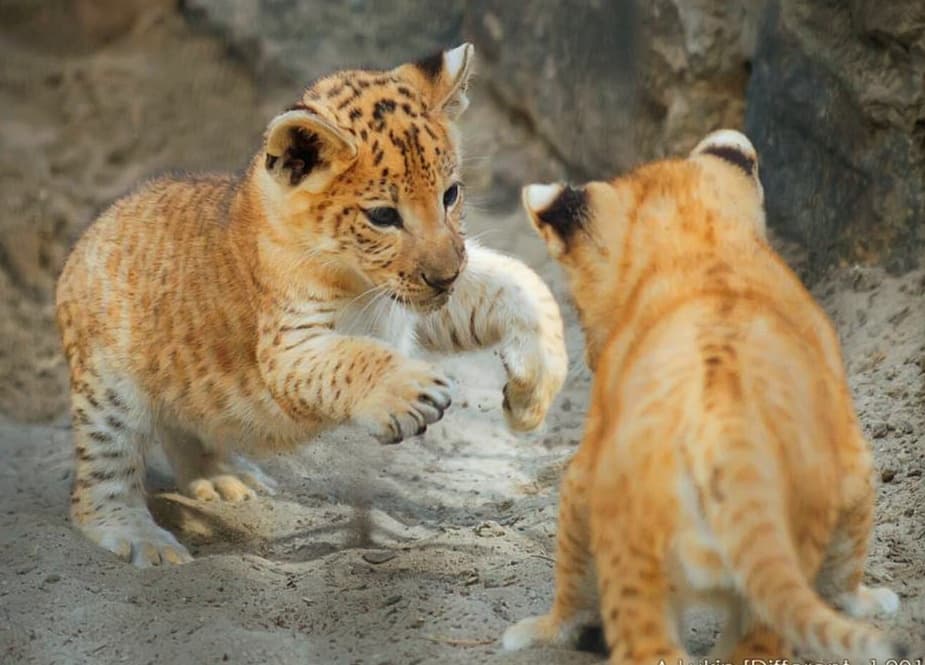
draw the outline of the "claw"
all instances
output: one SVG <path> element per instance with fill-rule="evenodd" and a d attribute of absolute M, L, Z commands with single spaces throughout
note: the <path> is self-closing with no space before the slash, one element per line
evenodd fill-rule
<path fill-rule="evenodd" d="M 418 401 L 422 402 L 429 405 L 438 411 L 442 417 L 444 411 L 451 405 L 452 401 L 451 397 L 448 396 L 444 405 L 430 396 L 422 393 L 418 397 Z"/>
<path fill-rule="evenodd" d="M 511 411 L 511 406 L 508 391 L 508 385 L 505 385 L 503 389 L 503 395 L 502 408 L 507 411 Z"/>

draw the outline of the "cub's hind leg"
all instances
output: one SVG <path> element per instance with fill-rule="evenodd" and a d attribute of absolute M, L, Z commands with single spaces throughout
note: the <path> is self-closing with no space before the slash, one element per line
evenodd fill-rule
<path fill-rule="evenodd" d="M 161 438 L 165 452 L 175 473 L 177 484 L 180 491 L 195 499 L 206 501 L 220 499 L 231 502 L 239 502 L 256 497 L 255 489 L 272 495 L 278 485 L 258 467 L 241 457 L 232 455 L 220 444 L 209 445 L 190 433 L 175 427 L 164 427 L 161 431 Z"/>
<path fill-rule="evenodd" d="M 855 618 L 867 618 L 879 615 L 892 615 L 899 609 L 899 599 L 896 593 L 885 587 L 868 587 L 862 583 L 867 556 L 869 540 L 872 530 L 875 492 L 868 468 L 862 472 L 843 480 L 847 501 L 840 514 L 822 566 L 816 580 L 817 589 L 821 595 L 840 609 Z"/>
<path fill-rule="evenodd" d="M 611 654 L 609 662 L 613 665 L 636 665 L 640 663 L 681 663 L 690 661 L 680 644 L 676 608 L 672 605 L 671 588 L 665 575 L 663 554 L 657 550 L 659 538 L 654 538 L 645 526 L 638 524 L 624 530 L 617 527 L 613 517 L 615 512 L 613 503 L 623 499 L 618 496 L 611 496 L 604 499 L 612 505 L 596 505 L 592 529 L 596 535 L 595 556 L 601 600 L 600 606 L 606 641 Z"/>
<path fill-rule="evenodd" d="M 150 434 L 145 408 L 126 381 L 104 381 L 104 372 L 81 367 L 76 373 L 79 378 L 72 380 L 72 415 L 76 454 L 75 478 L 71 500 L 71 519 L 91 540 L 140 567 L 168 563 L 177 564 L 191 561 L 191 556 L 172 534 L 155 523 L 146 505 L 144 487 L 145 459 L 145 440 Z"/>
<path fill-rule="evenodd" d="M 517 650 L 532 646 L 548 645 L 576 647 L 583 628 L 599 622 L 593 563 L 591 556 L 588 529 L 587 493 L 591 478 L 579 453 L 572 461 L 562 480 L 558 527 L 555 575 L 555 593 L 552 608 L 548 614 L 525 619 L 510 627 L 504 634 L 502 641 L 505 650 Z"/>

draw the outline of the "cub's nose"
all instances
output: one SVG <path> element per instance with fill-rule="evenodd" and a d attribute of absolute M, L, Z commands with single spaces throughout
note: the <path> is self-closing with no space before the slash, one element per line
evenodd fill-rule
<path fill-rule="evenodd" d="M 445 292 L 449 291 L 452 285 L 458 277 L 460 273 L 460 269 L 457 269 L 452 275 L 438 275 L 438 274 L 422 272 L 421 277 L 426 284 L 435 290 L 441 292 Z"/>

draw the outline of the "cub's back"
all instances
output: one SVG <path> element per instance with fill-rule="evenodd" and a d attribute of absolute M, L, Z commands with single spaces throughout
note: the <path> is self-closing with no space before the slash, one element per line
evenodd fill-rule
<path fill-rule="evenodd" d="M 233 367 L 253 356 L 256 322 L 250 302 L 253 295 L 248 269 L 249 248 L 236 245 L 232 227 L 227 222 L 237 186 L 232 177 L 217 176 L 185 179 L 158 179 L 116 202 L 94 222 L 70 253 L 57 287 L 57 317 L 67 355 L 103 353 L 107 363 L 128 371 L 151 389 L 180 389 L 189 373 L 206 364 L 230 374 Z"/>

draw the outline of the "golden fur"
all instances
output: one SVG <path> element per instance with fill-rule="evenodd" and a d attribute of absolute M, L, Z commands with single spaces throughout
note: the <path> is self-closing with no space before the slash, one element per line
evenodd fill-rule
<path fill-rule="evenodd" d="M 710 657 L 728 662 L 789 657 L 791 649 L 864 663 L 898 655 L 901 650 L 876 630 L 833 609 L 829 603 L 856 617 L 897 609 L 898 599 L 891 590 L 866 588 L 861 581 L 875 506 L 871 454 L 855 417 L 834 328 L 799 280 L 766 243 L 762 195 L 755 151 L 745 136 L 727 129 L 707 136 L 688 158 L 651 163 L 611 182 L 592 182 L 582 187 L 532 186 L 525 189 L 525 203 L 532 221 L 567 274 L 587 339 L 587 356 L 595 375 L 585 438 L 562 479 L 555 598 L 550 614 L 521 622 L 507 631 L 503 643 L 512 650 L 534 644 L 573 644 L 582 624 L 602 622 L 613 664 L 689 663 L 679 636 L 681 612 L 693 604 L 719 605 L 728 612 L 724 629 Z"/>
<path fill-rule="evenodd" d="M 465 108 L 472 46 L 465 46 L 387 71 L 345 71 L 319 80 L 268 126 L 263 146 L 243 175 L 157 180 L 115 203 L 91 226 L 70 255 L 57 289 L 57 317 L 71 373 L 72 412 L 77 459 L 71 515 L 90 538 L 138 565 L 188 561 L 189 555 L 173 536 L 155 525 L 144 503 L 143 485 L 145 445 L 157 439 L 163 444 L 182 490 L 199 499 L 243 500 L 253 495 L 250 485 L 271 487 L 272 482 L 232 451 L 286 450 L 328 427 L 349 422 L 364 424 L 382 442 L 396 442 L 424 431 L 450 404 L 450 386 L 436 366 L 409 357 L 417 346 L 449 353 L 497 345 L 508 375 L 503 404 L 510 427 L 523 431 L 538 427 L 564 379 L 567 362 L 558 307 L 543 282 L 520 262 L 464 241 L 456 118 Z"/>

